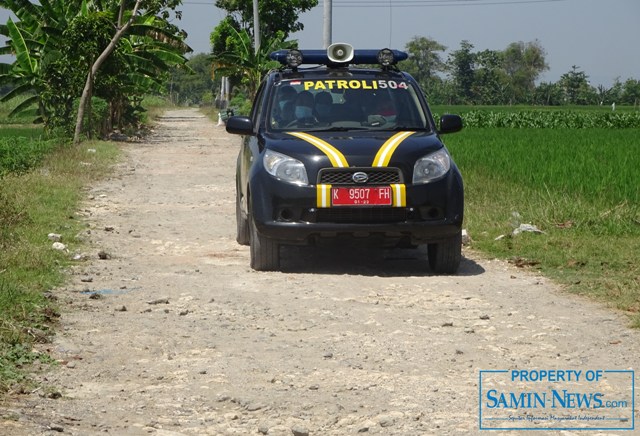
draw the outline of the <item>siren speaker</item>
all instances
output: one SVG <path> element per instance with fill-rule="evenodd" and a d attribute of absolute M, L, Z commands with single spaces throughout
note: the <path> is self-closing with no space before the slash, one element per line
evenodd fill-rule
<path fill-rule="evenodd" d="M 330 45 L 327 49 L 327 54 L 328 58 L 331 62 L 340 63 L 346 63 L 352 60 L 354 56 L 354 52 L 353 48 L 350 44 L 342 43 L 335 43 Z"/>

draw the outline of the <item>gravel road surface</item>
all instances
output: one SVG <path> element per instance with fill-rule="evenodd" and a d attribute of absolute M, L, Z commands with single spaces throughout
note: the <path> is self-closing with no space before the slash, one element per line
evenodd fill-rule
<path fill-rule="evenodd" d="M 80 214 L 88 223 L 86 261 L 79 263 L 68 285 L 55 291 L 63 309 L 61 327 L 53 343 L 43 345 L 61 364 L 39 375 L 44 387 L 1 404 L 0 434 L 13 435 L 262 435 L 421 435 L 496 434 L 480 430 L 479 385 L 481 370 L 629 370 L 639 365 L 640 333 L 628 328 L 626 319 L 612 310 L 569 294 L 538 274 L 466 250 L 459 275 L 431 276 L 423 250 L 371 250 L 352 248 L 283 248 L 282 272 L 257 272 L 250 270 L 248 248 L 235 243 L 234 176 L 239 140 L 193 109 L 167 111 L 145 142 L 123 144 L 125 158 L 112 177 L 91 188 Z M 539 434 L 586 434 L 555 430 Z M 518 434 L 516 429 L 498 434 Z M 598 434 L 622 433 L 604 430 Z M 632 415 L 630 407 L 620 411 Z"/>

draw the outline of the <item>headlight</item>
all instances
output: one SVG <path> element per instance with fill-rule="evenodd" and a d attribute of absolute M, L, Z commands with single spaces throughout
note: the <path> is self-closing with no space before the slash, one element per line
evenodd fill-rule
<path fill-rule="evenodd" d="M 268 173 L 281 180 L 291 183 L 303 185 L 308 185 L 308 180 L 306 170 L 302 162 L 283 154 L 268 150 L 264 152 L 263 162 L 264 166 Z"/>
<path fill-rule="evenodd" d="M 441 148 L 441 149 L 429 155 L 423 157 L 417 161 L 414 167 L 413 178 L 413 184 L 429 183 L 441 178 L 449 171 L 451 163 L 450 158 L 445 148 Z"/>

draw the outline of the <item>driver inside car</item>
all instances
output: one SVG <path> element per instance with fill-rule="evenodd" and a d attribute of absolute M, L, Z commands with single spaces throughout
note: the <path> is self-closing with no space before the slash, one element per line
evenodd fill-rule
<path fill-rule="evenodd" d="M 315 97 L 315 113 L 319 121 L 329 121 L 331 115 L 333 102 L 332 95 L 328 92 L 324 91 L 319 93 Z"/>
<path fill-rule="evenodd" d="M 273 118 L 276 123 L 281 126 L 286 126 L 294 120 L 294 116 L 295 100 L 297 95 L 297 91 L 292 86 L 286 85 L 279 90 L 278 95 L 277 104 L 274 110 Z"/>
<path fill-rule="evenodd" d="M 313 113 L 314 99 L 313 94 L 308 91 L 302 91 L 297 95 L 295 105 L 295 116 L 296 120 L 301 121 L 308 122 L 313 121 L 314 117 Z"/>

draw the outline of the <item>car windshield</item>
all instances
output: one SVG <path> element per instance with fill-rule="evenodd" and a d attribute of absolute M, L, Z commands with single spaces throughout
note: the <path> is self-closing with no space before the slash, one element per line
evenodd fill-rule
<path fill-rule="evenodd" d="M 399 130 L 421 130 L 430 129 L 425 112 L 422 107 L 416 91 L 410 83 L 402 80 L 378 79 L 352 79 L 291 80 L 279 82 L 272 93 L 273 99 L 270 109 L 269 120 L 271 130 L 284 131 Z"/>

